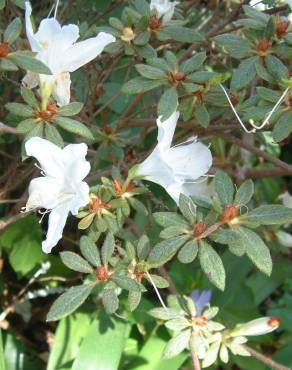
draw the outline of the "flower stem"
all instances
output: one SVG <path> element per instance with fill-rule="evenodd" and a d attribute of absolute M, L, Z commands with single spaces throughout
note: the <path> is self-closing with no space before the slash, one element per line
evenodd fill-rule
<path fill-rule="evenodd" d="M 200 362 L 197 355 L 194 350 L 193 346 L 190 346 L 191 354 L 191 356 L 193 367 L 194 370 L 201 370 L 201 367 Z"/>
<path fill-rule="evenodd" d="M 291 368 L 287 367 L 276 362 L 271 359 L 265 355 L 262 354 L 253 349 L 248 346 L 244 345 L 242 345 L 245 350 L 249 352 L 251 356 L 255 358 L 259 361 L 266 365 L 270 368 L 274 370 L 291 370 Z"/>

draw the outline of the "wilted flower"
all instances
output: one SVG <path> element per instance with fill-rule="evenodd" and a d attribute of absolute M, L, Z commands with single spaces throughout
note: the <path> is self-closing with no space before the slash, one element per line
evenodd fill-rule
<path fill-rule="evenodd" d="M 166 120 L 163 123 L 160 116 L 157 121 L 158 131 L 158 144 L 154 150 L 144 162 L 139 165 L 137 170 L 136 175 L 158 184 L 165 188 L 165 189 L 178 204 L 180 193 L 187 195 L 190 193 L 185 188 L 186 185 L 199 183 L 202 179 L 200 178 L 207 173 L 212 164 L 212 157 L 211 152 L 208 147 L 201 143 L 196 141 L 196 138 L 191 138 L 186 142 L 172 147 L 171 145 L 176 126 L 179 116 L 179 112 L 175 112 Z"/>
<path fill-rule="evenodd" d="M 70 87 L 71 83 L 70 76 L 70 72 L 73 72 L 89 62 L 98 56 L 108 44 L 115 42 L 115 37 L 107 33 L 101 32 L 95 37 L 80 42 L 76 42 L 79 37 L 79 29 L 77 25 L 70 24 L 62 27 L 55 18 L 48 18 L 41 21 L 38 31 L 34 33 L 30 17 L 31 17 L 32 9 L 30 3 L 26 1 L 25 5 L 26 9 L 25 15 L 27 36 L 32 50 L 37 53 L 36 58 L 48 66 L 53 75 L 38 75 L 30 72 L 24 77 L 24 82 L 29 88 L 33 88 L 39 85 L 41 90 L 42 97 L 45 101 L 52 95 L 59 105 L 67 105 L 70 101 Z"/>
<path fill-rule="evenodd" d="M 90 171 L 90 164 L 85 158 L 87 151 L 87 147 L 85 143 L 67 145 L 63 150 L 49 141 L 38 137 L 33 137 L 26 142 L 25 146 L 27 155 L 35 157 L 38 161 L 43 172 L 44 177 L 39 177 L 32 180 L 29 186 L 29 198 L 25 207 L 26 211 L 42 208 L 47 210 L 44 213 L 50 213 L 48 227 L 47 238 L 42 244 L 42 248 L 45 253 L 49 253 L 62 237 L 62 234 L 69 212 L 76 216 L 80 207 L 84 207 L 89 201 L 89 188 L 86 182 L 82 181 Z"/>
<path fill-rule="evenodd" d="M 174 13 L 175 7 L 175 6 L 180 3 L 176 1 L 164 0 L 151 0 L 150 7 L 151 10 L 155 10 L 159 19 L 162 18 L 162 23 L 165 24 L 169 22 L 172 18 Z"/>
<path fill-rule="evenodd" d="M 205 368 L 210 366 L 215 363 L 215 362 L 219 354 L 221 362 L 227 363 L 229 359 L 229 355 L 228 350 L 229 350 L 235 355 L 250 356 L 250 353 L 241 345 L 247 342 L 246 336 L 252 336 L 263 335 L 271 332 L 275 330 L 279 327 L 280 323 L 279 319 L 275 317 L 265 317 L 256 319 L 244 324 L 237 325 L 234 329 L 221 332 L 214 335 L 214 339 L 206 353 L 203 362 L 203 367 Z"/>

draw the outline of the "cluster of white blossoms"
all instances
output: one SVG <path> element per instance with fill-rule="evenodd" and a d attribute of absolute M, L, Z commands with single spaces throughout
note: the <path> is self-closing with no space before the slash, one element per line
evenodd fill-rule
<path fill-rule="evenodd" d="M 71 144 L 62 149 L 47 140 L 36 138 L 31 138 L 25 144 L 27 155 L 35 157 L 39 162 L 44 176 L 31 181 L 29 188 L 29 198 L 25 210 L 45 209 L 45 213 L 50 213 L 49 220 L 47 238 L 43 243 L 43 251 L 49 253 L 61 238 L 62 234 L 69 212 L 76 216 L 78 209 L 87 205 L 89 201 L 89 187 L 83 180 L 90 171 L 90 164 L 85 159 L 87 148 L 86 144 Z M 50 68 L 52 75 L 40 75 L 29 72 L 23 80 L 27 87 L 32 88 L 39 86 L 41 97 L 45 107 L 51 94 L 59 106 L 70 103 L 70 73 L 91 61 L 102 52 L 107 45 L 115 41 L 114 37 L 108 33 L 102 32 L 95 37 L 77 43 L 79 36 L 79 28 L 72 24 L 61 26 L 55 18 L 48 18 L 41 21 L 38 31 L 34 32 L 31 20 L 32 9 L 29 2 L 26 2 L 26 31 L 32 50 L 37 53 L 36 57 Z M 212 157 L 210 149 L 192 137 L 184 143 L 171 147 L 172 141 L 179 116 L 179 112 L 174 112 L 170 118 L 162 122 L 161 117 L 157 119 L 158 133 L 158 144 L 152 153 L 138 168 L 137 175 L 147 180 L 155 182 L 163 187 L 177 203 L 181 192 L 187 195 L 203 191 L 201 183 L 212 164 Z M 151 0 L 150 8 L 156 11 L 159 18 L 163 16 L 163 22 L 168 22 L 173 16 L 174 8 L 177 3 L 166 0 Z"/>

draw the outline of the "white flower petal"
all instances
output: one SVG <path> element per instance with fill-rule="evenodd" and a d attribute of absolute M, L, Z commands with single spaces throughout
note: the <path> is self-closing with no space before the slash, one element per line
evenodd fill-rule
<path fill-rule="evenodd" d="M 36 158 L 40 164 L 41 167 L 45 174 L 54 178 L 63 178 L 64 172 L 64 165 L 62 159 L 62 149 L 57 146 L 49 141 L 38 137 L 33 137 L 26 142 L 25 145 L 26 152 L 28 156 L 32 156 Z"/>
<path fill-rule="evenodd" d="M 53 90 L 53 96 L 59 106 L 63 106 L 69 104 L 70 102 L 70 97 L 71 95 L 70 90 L 71 84 L 70 73 L 68 72 L 65 72 L 58 74 L 55 79 L 55 84 Z"/>
<path fill-rule="evenodd" d="M 283 205 L 289 208 L 292 208 L 292 197 L 288 191 L 285 192 L 279 196 L 279 199 L 281 199 L 283 203 Z"/>
<path fill-rule="evenodd" d="M 282 245 L 289 248 L 292 247 L 292 235 L 288 233 L 281 230 L 279 230 L 275 232 L 277 239 L 281 245 Z"/>
<path fill-rule="evenodd" d="M 78 188 L 76 188 L 76 195 L 72 200 L 70 203 L 70 210 L 73 215 L 77 215 L 79 210 L 81 207 L 85 207 L 89 202 L 89 187 L 87 183 L 86 182 L 82 182 L 78 184 Z"/>
<path fill-rule="evenodd" d="M 68 208 L 63 205 L 53 209 L 50 214 L 49 218 L 47 236 L 46 240 L 42 242 L 42 248 L 45 253 L 50 253 L 53 247 L 57 245 L 58 242 L 62 237 L 63 230 L 68 216 L 69 210 Z"/>
<path fill-rule="evenodd" d="M 265 317 L 257 319 L 256 319 L 246 323 L 237 325 L 231 333 L 230 335 L 234 337 L 239 336 L 252 336 L 263 335 L 271 332 L 275 330 L 279 327 L 281 322 L 278 318 L 272 317 Z"/>
<path fill-rule="evenodd" d="M 177 123 L 179 116 L 180 112 L 176 111 L 166 120 L 165 121 L 161 121 L 161 117 L 158 118 L 156 122 L 157 123 L 158 131 L 158 138 L 157 136 L 158 146 L 161 151 L 162 151 L 171 147 L 172 142 Z"/>
<path fill-rule="evenodd" d="M 88 148 L 86 144 L 81 143 L 79 144 L 70 144 L 66 146 L 63 150 L 63 159 L 66 164 L 66 176 L 70 179 L 71 183 L 73 182 L 77 183 L 84 179 L 88 174 L 90 170 L 90 163 L 86 160 L 86 156 Z"/>
<path fill-rule="evenodd" d="M 184 180 L 188 180 L 197 179 L 206 174 L 210 168 L 212 164 L 212 156 L 211 152 L 209 148 L 203 144 L 199 142 L 194 142 L 189 144 L 181 145 L 174 147 L 167 153 L 168 159 L 172 166 L 174 172 L 176 176 Z"/>
<path fill-rule="evenodd" d="M 156 183 L 166 188 L 172 184 L 175 180 L 174 179 L 173 173 L 170 167 L 163 159 L 160 151 L 157 146 L 148 158 L 147 158 L 140 164 L 136 174 L 138 176 L 144 176 L 148 180 Z"/>
<path fill-rule="evenodd" d="M 225 345 L 222 345 L 220 351 L 220 358 L 222 362 L 227 363 L 228 363 L 229 359 L 229 356 L 227 348 Z"/>
<path fill-rule="evenodd" d="M 27 202 L 27 210 L 39 208 L 51 209 L 58 206 L 60 194 L 62 190 L 62 183 L 58 183 L 55 178 L 47 177 L 39 177 L 34 179 L 30 182 L 29 189 L 29 198 Z"/>
<path fill-rule="evenodd" d="M 218 355 L 221 343 L 221 341 L 217 341 L 217 342 L 212 343 L 206 353 L 202 363 L 202 367 L 205 368 L 210 366 L 216 362 Z"/>
<path fill-rule="evenodd" d="M 71 46 L 66 52 L 64 56 L 62 61 L 63 65 L 62 64 L 63 71 L 73 72 L 97 57 L 103 50 L 108 44 L 115 42 L 115 37 L 108 33 L 100 32 L 97 36 L 77 43 Z"/>
<path fill-rule="evenodd" d="M 31 47 L 33 51 L 39 51 L 41 48 L 37 39 L 35 36 L 31 20 L 32 9 L 30 4 L 27 0 L 27 2 L 25 2 L 25 17 L 26 31 L 27 37 L 29 41 Z"/>

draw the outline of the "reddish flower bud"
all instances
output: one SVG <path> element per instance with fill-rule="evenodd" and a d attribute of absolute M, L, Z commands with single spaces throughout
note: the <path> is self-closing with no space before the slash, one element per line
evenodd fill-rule
<path fill-rule="evenodd" d="M 9 55 L 9 44 L 6 42 L 2 43 L 0 45 L 0 58 L 4 58 L 7 57 L 8 53 Z"/>
<path fill-rule="evenodd" d="M 290 22 L 285 20 L 278 22 L 276 25 L 276 33 L 279 38 L 283 37 L 284 36 L 288 33 L 288 29 L 289 29 Z"/>
<path fill-rule="evenodd" d="M 208 225 L 204 222 L 200 222 L 196 224 L 195 223 L 194 230 L 194 235 L 197 237 L 201 236 L 206 230 L 207 226 Z"/>
<path fill-rule="evenodd" d="M 223 223 L 227 223 L 231 221 L 238 216 L 238 207 L 236 205 L 232 204 L 232 205 L 227 206 L 224 211 L 222 217 L 222 221 Z"/>
<path fill-rule="evenodd" d="M 109 276 L 107 268 L 105 266 L 101 266 L 96 269 L 96 278 L 101 281 L 107 281 L 109 278 Z"/>

